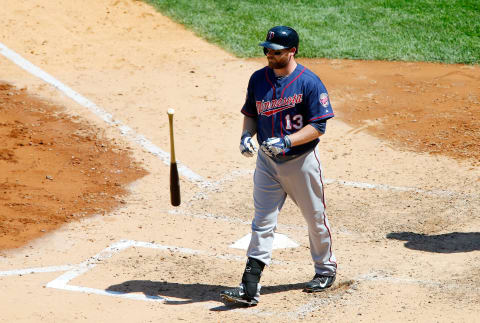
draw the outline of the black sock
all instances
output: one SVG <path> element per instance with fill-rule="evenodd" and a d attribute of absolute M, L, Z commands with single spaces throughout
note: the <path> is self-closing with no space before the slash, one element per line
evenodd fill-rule
<path fill-rule="evenodd" d="M 245 286 L 245 291 L 246 295 L 249 300 L 253 299 L 257 292 L 257 286 L 260 280 L 261 275 L 265 265 L 264 263 L 254 258 L 248 258 L 244 273 L 243 272 L 242 282 Z"/>

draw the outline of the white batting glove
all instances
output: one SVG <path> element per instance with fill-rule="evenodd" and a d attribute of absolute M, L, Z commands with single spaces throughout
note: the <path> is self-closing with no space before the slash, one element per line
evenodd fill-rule
<path fill-rule="evenodd" d="M 262 143 L 261 148 L 264 152 L 266 154 L 270 157 L 274 157 L 284 152 L 289 148 L 291 147 L 291 142 L 287 135 L 286 136 L 282 138 L 274 137 L 268 138 L 267 140 Z"/>
<path fill-rule="evenodd" d="M 257 153 L 258 149 L 252 138 L 252 135 L 247 131 L 246 131 L 242 134 L 240 144 L 239 150 L 240 149 L 241 154 L 247 157 L 252 157 Z"/>

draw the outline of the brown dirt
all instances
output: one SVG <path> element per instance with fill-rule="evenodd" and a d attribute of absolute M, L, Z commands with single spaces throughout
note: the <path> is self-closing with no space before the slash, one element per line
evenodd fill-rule
<path fill-rule="evenodd" d="M 341 119 L 356 127 L 355 131 L 364 129 L 384 140 L 390 141 L 392 145 L 413 151 L 444 155 L 463 160 L 468 160 L 475 165 L 480 164 L 480 79 L 478 69 L 473 66 L 424 63 L 365 61 L 345 61 L 339 60 L 329 61 L 321 60 L 317 61 L 307 60 L 305 63 L 326 79 L 334 97 L 345 97 L 344 101 L 337 113 Z"/>
<path fill-rule="evenodd" d="M 28 94 L 26 88 L 18 89 L 6 83 L 0 83 L 0 137 L 3 145 L 0 151 L 0 249 L 16 248 L 71 221 L 76 221 L 86 216 L 110 212 L 122 202 L 121 197 L 127 194 L 126 185 L 147 173 L 131 159 L 129 151 L 102 137 L 102 131 L 62 112 L 62 108 Z"/>

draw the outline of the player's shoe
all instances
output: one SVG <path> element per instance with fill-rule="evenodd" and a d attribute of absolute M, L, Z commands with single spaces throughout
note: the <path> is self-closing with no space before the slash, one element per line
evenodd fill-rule
<path fill-rule="evenodd" d="M 322 291 L 330 287 L 334 282 L 336 278 L 336 275 L 332 276 L 327 276 L 319 274 L 315 274 L 315 275 L 312 280 L 307 283 L 306 282 L 305 290 L 308 292 L 317 292 Z"/>
<path fill-rule="evenodd" d="M 228 303 L 240 303 L 245 304 L 249 306 L 254 306 L 258 304 L 260 295 L 260 290 L 261 286 L 258 283 L 256 295 L 252 298 L 248 297 L 245 292 L 244 285 L 242 282 L 239 287 L 223 291 L 220 294 L 221 298 Z"/>

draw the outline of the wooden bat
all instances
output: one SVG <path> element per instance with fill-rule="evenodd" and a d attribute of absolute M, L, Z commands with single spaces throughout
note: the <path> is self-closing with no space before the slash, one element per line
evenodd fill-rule
<path fill-rule="evenodd" d="M 175 155 L 174 138 L 173 125 L 173 120 L 174 110 L 170 108 L 167 112 L 169 120 L 170 140 L 171 155 L 170 172 L 170 190 L 171 202 L 172 206 L 179 206 L 181 202 L 180 191 L 179 178 L 176 160 Z"/>

